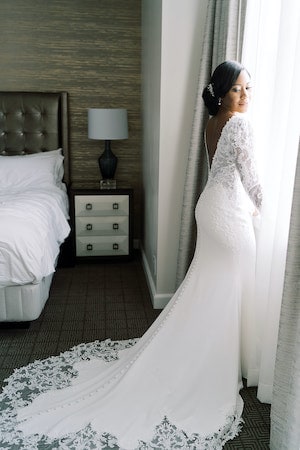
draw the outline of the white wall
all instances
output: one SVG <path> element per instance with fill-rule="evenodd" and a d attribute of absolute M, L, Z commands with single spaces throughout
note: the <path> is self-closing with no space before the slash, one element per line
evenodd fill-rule
<path fill-rule="evenodd" d="M 191 130 L 201 53 L 206 13 L 207 0 L 143 0 L 143 58 L 143 120 L 144 132 L 143 157 L 145 208 L 145 232 L 142 246 L 144 266 L 151 291 L 154 307 L 163 307 L 175 291 L 176 269 L 184 182 Z"/>
<path fill-rule="evenodd" d="M 143 84 L 142 88 L 143 136 L 142 162 L 143 166 L 144 208 L 144 232 L 142 245 L 143 261 L 148 282 L 152 293 L 156 293 L 156 265 L 158 233 L 159 163 L 160 117 L 160 95 L 161 73 L 161 30 L 162 0 L 142 0 L 142 76 Z"/>

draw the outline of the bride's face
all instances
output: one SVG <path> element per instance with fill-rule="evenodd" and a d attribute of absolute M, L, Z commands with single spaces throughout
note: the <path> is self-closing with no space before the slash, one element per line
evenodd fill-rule
<path fill-rule="evenodd" d="M 245 113 L 247 110 L 250 102 L 251 96 L 251 81 L 248 73 L 243 69 L 240 74 L 235 83 L 222 99 L 220 109 L 228 111 L 232 113 Z"/>

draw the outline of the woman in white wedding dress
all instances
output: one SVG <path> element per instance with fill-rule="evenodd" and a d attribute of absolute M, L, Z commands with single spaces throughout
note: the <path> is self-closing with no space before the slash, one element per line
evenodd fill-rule
<path fill-rule="evenodd" d="M 17 448 L 102 449 L 112 448 L 133 449 L 221 449 L 227 441 L 234 438 L 240 430 L 243 405 L 239 392 L 242 386 L 242 374 L 248 362 L 240 357 L 247 352 L 247 341 L 252 325 L 251 314 L 255 269 L 255 239 L 252 220 L 259 213 L 262 197 L 254 161 L 251 125 L 245 116 L 250 98 L 251 83 L 249 73 L 238 62 L 228 61 L 218 66 L 203 93 L 203 98 L 211 116 L 205 131 L 205 138 L 209 169 L 208 182 L 198 201 L 195 212 L 198 232 L 195 254 L 185 279 L 169 303 L 145 334 L 139 339 L 121 342 L 106 341 L 80 345 L 60 356 L 37 362 L 18 370 L 10 378 L 1 398 L 7 407 L 2 414 L 0 442 L 9 443 Z"/>

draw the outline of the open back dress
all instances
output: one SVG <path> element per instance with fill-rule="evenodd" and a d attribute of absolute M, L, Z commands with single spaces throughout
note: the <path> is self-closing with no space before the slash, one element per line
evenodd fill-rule
<path fill-rule="evenodd" d="M 127 341 L 97 341 L 80 345 L 58 356 L 35 362 L 14 372 L 1 395 L 1 417 L 0 442 L 11 444 L 20 449 L 56 448 L 63 449 L 173 449 L 220 449 L 240 431 L 243 402 L 239 392 L 242 386 L 242 372 L 247 369 L 247 349 L 253 325 L 252 305 L 254 286 L 256 246 L 252 220 L 253 213 L 261 207 L 261 192 L 253 155 L 252 132 L 248 120 L 242 115 L 233 115 L 223 128 L 209 172 L 207 184 L 198 201 L 195 212 L 197 223 L 197 243 L 194 257 L 184 280 L 164 310 L 141 338 Z"/>

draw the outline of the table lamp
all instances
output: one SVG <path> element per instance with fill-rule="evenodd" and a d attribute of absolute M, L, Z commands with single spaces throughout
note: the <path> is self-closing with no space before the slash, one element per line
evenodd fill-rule
<path fill-rule="evenodd" d="M 128 130 L 127 109 L 108 109 L 90 108 L 88 111 L 88 139 L 103 140 L 105 141 L 105 147 L 104 151 L 98 160 L 100 171 L 102 175 L 102 179 L 100 182 L 100 188 L 116 188 L 116 181 L 114 177 L 117 166 L 118 159 L 111 150 L 111 140 L 128 139 Z"/>

